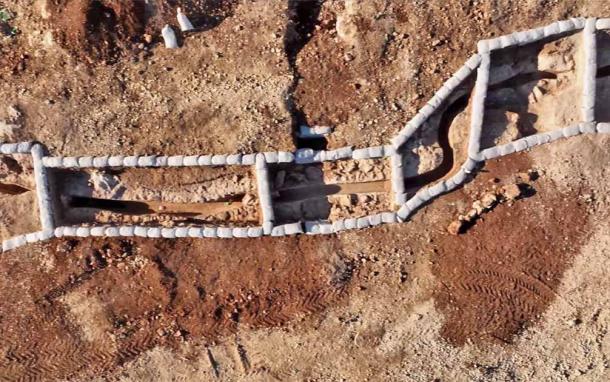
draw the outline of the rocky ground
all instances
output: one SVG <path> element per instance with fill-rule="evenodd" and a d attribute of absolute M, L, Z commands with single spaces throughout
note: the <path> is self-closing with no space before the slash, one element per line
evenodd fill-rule
<path fill-rule="evenodd" d="M 610 136 L 579 136 L 489 162 L 467 185 L 430 203 L 406 223 L 335 235 L 231 240 L 58 239 L 3 254 L 0 258 L 0 380 L 132 381 L 175 380 L 265 381 L 594 380 L 608 380 L 610 305 L 606 267 L 610 254 L 609 186 Z M 453 2 L 345 1 L 154 0 L 126 2 L 110 0 L 0 1 L 0 140 L 39 139 L 56 155 L 105 154 L 186 154 L 292 150 L 301 144 L 292 134 L 300 124 L 332 126 L 327 148 L 386 144 L 429 97 L 475 50 L 477 40 L 576 16 L 610 17 L 610 7 L 602 1 L 494 1 Z M 484 139 L 486 146 L 571 124 L 579 111 L 573 92 L 579 85 L 580 39 L 570 34 L 557 41 L 494 56 Z M 101 198 L 189 203 L 234 200 L 245 206 L 217 218 L 241 222 L 259 219 L 250 195 L 255 183 L 249 170 L 229 172 L 204 169 L 61 174 L 62 188 Z M 374 191 L 276 205 L 289 221 L 311 213 L 333 219 L 389 208 L 387 163 L 381 160 L 274 169 L 274 190 L 349 182 L 378 182 Z M 447 176 L 463 159 L 469 114 L 470 80 L 447 108 L 441 111 L 407 147 L 405 170 L 416 188 L 421 181 Z M 37 229 L 36 203 L 28 158 L 0 157 L 0 238 Z M 180 5 L 199 29 L 180 36 L 180 50 L 165 50 L 158 34 L 165 22 L 175 25 L 175 10 Z M 610 121 L 604 104 L 610 99 L 608 35 L 599 34 L 598 120 Z M 124 216 L 86 212 L 70 219 L 116 221 Z"/>

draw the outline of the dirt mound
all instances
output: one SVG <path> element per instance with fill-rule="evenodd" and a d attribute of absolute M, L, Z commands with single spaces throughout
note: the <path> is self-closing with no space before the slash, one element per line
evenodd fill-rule
<path fill-rule="evenodd" d="M 202 31 L 216 26 L 232 13 L 237 2 L 232 0 L 183 1 L 165 0 L 146 1 L 142 0 L 125 1 L 119 0 L 61 0 L 48 6 L 50 18 L 58 42 L 65 48 L 81 59 L 91 62 L 115 63 L 120 57 L 128 52 L 137 53 L 146 48 L 142 43 L 150 43 L 165 24 L 176 24 L 177 7 L 183 8 L 195 25 Z"/>
<path fill-rule="evenodd" d="M 585 235 L 586 212 L 577 195 L 558 194 L 553 186 L 542 179 L 533 184 L 531 200 L 499 204 L 491 211 L 482 216 L 463 236 L 440 236 L 438 256 L 432 269 L 442 286 L 434 293 L 437 303 L 446 318 L 441 334 L 453 344 L 461 345 L 468 341 L 475 342 L 512 342 L 514 336 L 537 320 L 555 298 L 556 292 L 564 273 L 579 250 Z M 522 154 L 497 161 L 489 162 L 474 182 L 474 189 L 483 194 L 495 185 L 499 188 L 516 180 L 514 174 L 529 169 L 529 165 Z"/>
<path fill-rule="evenodd" d="M 108 63 L 112 63 L 116 61 L 122 51 L 131 49 L 132 45 L 141 40 L 145 27 L 145 0 L 138 0 L 125 2 L 117 0 L 64 0 L 49 6 L 51 17 L 50 19 L 55 29 L 56 38 L 60 44 L 77 56 L 92 61 L 100 61 Z"/>
<path fill-rule="evenodd" d="M 0 289 L 8 295 L 3 302 L 0 323 L 7 327 L 0 349 L 0 375 L 26 375 L 32 378 L 62 379 L 103 373 L 135 357 L 145 351 L 159 345 L 173 346 L 190 339 L 202 338 L 211 343 L 220 336 L 234 332 L 240 327 L 265 327 L 281 325 L 298 316 L 322 311 L 331 304 L 336 304 L 346 293 L 355 271 L 354 265 L 341 255 L 342 251 L 336 240 L 304 237 L 281 240 L 230 241 L 226 240 L 155 240 L 55 240 L 45 248 L 42 262 L 14 264 L 7 256 L 0 263 L 1 273 L 21 272 L 27 280 L 27 293 L 0 281 Z M 86 364 L 87 370 L 79 369 Z"/>

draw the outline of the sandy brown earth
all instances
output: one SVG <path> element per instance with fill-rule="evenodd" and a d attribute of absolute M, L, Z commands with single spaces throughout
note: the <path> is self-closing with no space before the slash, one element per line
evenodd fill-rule
<path fill-rule="evenodd" d="M 581 136 L 489 162 L 467 185 L 430 203 L 406 223 L 334 235 L 240 240 L 58 239 L 3 254 L 0 259 L 0 380 L 237 381 L 508 381 L 517 380 L 590 381 L 609 380 L 610 324 L 607 269 L 610 253 L 609 186 L 610 136 Z M 57 155 L 128 153 L 159 154 L 277 150 L 291 150 L 301 144 L 292 133 L 301 124 L 333 126 L 328 148 L 385 144 L 475 50 L 476 40 L 573 16 L 610 16 L 610 7 L 602 1 L 483 1 L 463 2 L 335 1 L 159 0 L 126 2 L 110 0 L 0 1 L 12 16 L 0 25 L 0 140 L 38 139 Z M 495 57 L 492 74 L 501 79 L 506 65 L 520 68 L 530 76 L 499 81 L 490 90 L 485 139 L 488 146 L 570 123 L 579 105 L 568 96 L 578 84 L 580 42 L 572 35 L 558 41 Z M 216 168 L 61 175 L 66 190 L 98 198 L 192 203 L 223 200 L 250 193 L 255 183 L 246 168 L 229 174 Z M 433 179 L 444 176 L 463 160 L 471 80 L 455 100 L 408 147 L 406 176 Z M 30 164 L 1 157 L 0 237 L 38 229 Z M 388 180 L 386 164 L 348 162 L 319 169 L 294 168 L 274 170 L 274 188 Z M 333 218 L 363 214 L 390 205 L 383 186 L 376 192 L 313 199 L 310 206 L 292 202 L 286 210 L 298 217 L 316 210 Z M 518 199 L 499 202 L 459 235 L 449 234 L 448 227 L 490 192 L 517 184 L 524 192 Z M 175 25 L 175 8 L 183 6 L 199 30 L 180 36 L 181 49 L 166 50 L 158 32 L 164 23 Z M 600 36 L 599 105 L 609 101 L 607 39 Z M 232 214 L 236 222 L 259 218 L 254 210 Z M 99 213 L 85 216 L 88 222 L 116 217 Z M 599 120 L 608 121 L 606 108 L 598 106 Z"/>

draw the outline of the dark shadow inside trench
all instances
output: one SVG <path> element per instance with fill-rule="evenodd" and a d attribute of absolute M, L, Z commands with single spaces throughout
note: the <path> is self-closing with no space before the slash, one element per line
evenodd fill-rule
<path fill-rule="evenodd" d="M 309 126 L 307 118 L 304 112 L 296 101 L 294 96 L 300 80 L 302 78 L 298 68 L 297 59 L 299 53 L 310 40 L 317 24 L 319 15 L 323 0 L 288 0 L 288 16 L 289 20 L 284 39 L 284 49 L 293 76 L 291 84 L 286 91 L 285 100 L 286 107 L 290 111 L 294 144 L 297 149 L 310 148 L 316 150 L 326 150 L 328 142 L 324 136 L 303 138 L 300 135 L 300 126 Z"/>

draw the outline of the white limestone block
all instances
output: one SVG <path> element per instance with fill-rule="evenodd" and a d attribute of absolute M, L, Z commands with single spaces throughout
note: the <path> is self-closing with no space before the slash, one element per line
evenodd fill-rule
<path fill-rule="evenodd" d="M 524 138 L 524 139 L 527 144 L 529 148 L 531 148 L 540 144 L 538 139 L 537 135 L 532 135 Z"/>
<path fill-rule="evenodd" d="M 148 237 L 148 228 L 143 226 L 135 226 L 134 228 L 134 232 L 135 236 L 142 237 Z"/>
<path fill-rule="evenodd" d="M 212 164 L 212 155 L 200 155 L 198 158 L 198 165 L 201 166 L 207 166 Z"/>
<path fill-rule="evenodd" d="M 93 163 L 93 167 L 100 168 L 104 168 L 108 166 L 108 156 L 103 156 L 99 157 L 94 157 L 93 160 L 92 165 Z"/>
<path fill-rule="evenodd" d="M 14 143 L 5 143 L 1 145 L 0 146 L 0 153 L 5 154 L 14 154 L 18 152 L 18 144 Z"/>
<path fill-rule="evenodd" d="M 126 167 L 136 167 L 138 163 L 139 157 L 137 156 L 127 156 L 123 158 L 123 166 Z"/>
<path fill-rule="evenodd" d="M 271 236 L 274 237 L 285 236 L 285 227 L 282 225 L 273 227 L 271 232 Z"/>
<path fill-rule="evenodd" d="M 586 122 L 584 123 L 580 123 L 579 126 L 578 124 L 580 133 L 584 134 L 589 133 L 596 133 L 596 124 L 593 122 Z"/>
<path fill-rule="evenodd" d="M 184 156 L 182 155 L 174 155 L 176 156 L 172 156 L 168 157 L 167 165 L 171 167 L 178 167 L 183 166 L 184 160 Z"/>
<path fill-rule="evenodd" d="M 485 53 L 483 54 L 489 53 L 490 50 L 489 45 L 489 40 L 480 40 L 477 44 L 477 48 L 479 53 Z"/>
<path fill-rule="evenodd" d="M 82 168 L 88 168 L 93 167 L 93 157 L 89 156 L 78 157 L 78 166 Z"/>
<path fill-rule="evenodd" d="M 147 229 L 147 237 L 152 238 L 160 238 L 161 236 L 161 228 L 159 227 L 152 227 Z"/>
<path fill-rule="evenodd" d="M 74 157 L 64 157 L 63 160 L 63 167 L 66 168 L 77 168 L 79 167 L 78 162 L 78 158 Z"/>
<path fill-rule="evenodd" d="M 518 45 L 518 43 L 514 35 L 512 34 L 508 34 L 510 35 L 505 35 L 500 37 L 499 39 L 500 45 L 500 49 L 504 49 L 510 47 Z"/>
<path fill-rule="evenodd" d="M 548 25 L 544 27 L 544 32 L 545 38 L 547 38 L 556 35 L 560 33 L 560 26 L 558 22 L 554 22 L 554 23 Z"/>
<path fill-rule="evenodd" d="M 468 158 L 465 163 L 461 166 L 464 171 L 468 173 L 470 173 L 474 171 L 478 165 L 478 162 L 475 160 L 471 158 Z"/>
<path fill-rule="evenodd" d="M 371 157 L 367 148 L 362 148 L 364 149 L 359 149 L 353 150 L 352 157 L 355 160 L 369 159 Z"/>
<path fill-rule="evenodd" d="M 273 222 L 271 221 L 264 221 L 262 226 L 264 235 L 268 235 L 271 233 L 273 226 Z"/>
<path fill-rule="evenodd" d="M 514 153 L 516 150 L 515 146 L 511 143 L 507 143 L 498 147 L 499 151 L 501 156 L 505 156 Z"/>
<path fill-rule="evenodd" d="M 369 158 L 376 158 L 383 157 L 384 155 L 384 147 L 382 146 L 374 146 L 368 148 L 368 154 Z"/>
<path fill-rule="evenodd" d="M 199 227 L 189 227 L 187 233 L 188 231 L 188 237 L 193 238 L 200 238 L 204 237 L 204 229 L 203 229 Z"/>
<path fill-rule="evenodd" d="M 345 219 L 344 220 L 344 226 L 346 230 L 349 230 L 357 228 L 357 218 L 347 218 Z"/>
<path fill-rule="evenodd" d="M 184 238 L 188 237 L 188 227 L 176 227 L 175 230 L 175 234 L 176 238 Z"/>
<path fill-rule="evenodd" d="M 54 230 L 54 235 L 59 238 L 64 236 L 65 227 L 61 226 L 60 227 L 56 227 Z"/>
<path fill-rule="evenodd" d="M 369 215 L 368 217 L 369 225 L 372 226 L 376 226 L 381 224 L 382 222 L 382 215 L 380 214 L 376 214 L 372 215 Z"/>
<path fill-rule="evenodd" d="M 123 164 L 124 156 L 110 156 L 108 160 L 108 165 L 111 167 L 123 167 Z"/>
<path fill-rule="evenodd" d="M 47 157 L 43 157 L 43 164 L 45 167 L 54 168 L 58 168 L 62 167 L 62 163 L 63 157 L 57 157 L 45 156 Z"/>
<path fill-rule="evenodd" d="M 133 226 L 122 226 L 120 227 L 119 228 L 119 235 L 123 237 L 130 237 L 134 236 L 135 232 L 135 227 Z"/>
<path fill-rule="evenodd" d="M 165 238 L 171 239 L 176 238 L 175 228 L 171 228 L 165 227 L 161 229 L 161 235 L 164 239 Z"/>
<path fill-rule="evenodd" d="M 39 237 L 40 241 L 43 241 L 48 240 L 55 237 L 54 229 L 48 229 L 39 232 Z"/>
<path fill-rule="evenodd" d="M 105 236 L 110 237 L 118 237 L 120 236 L 120 232 L 119 227 L 107 227 L 105 230 Z"/>
<path fill-rule="evenodd" d="M 599 30 L 610 29 L 610 18 L 601 18 L 596 21 L 596 28 Z"/>
<path fill-rule="evenodd" d="M 403 192 L 399 193 L 394 193 L 394 202 L 397 206 L 399 205 L 403 205 L 407 200 L 407 194 Z"/>
<path fill-rule="evenodd" d="M 575 27 L 574 23 L 570 20 L 561 20 L 557 22 L 559 27 L 559 33 L 564 33 L 569 32 L 575 29 Z"/>
<path fill-rule="evenodd" d="M 296 151 L 295 156 L 295 162 L 299 164 L 313 163 L 314 151 L 313 149 L 305 148 L 307 149 L 300 149 Z"/>
<path fill-rule="evenodd" d="M 407 220 L 411 214 L 413 212 L 412 211 L 408 206 L 406 203 L 397 211 L 397 219 L 403 222 Z"/>
<path fill-rule="evenodd" d="M 206 226 L 203 230 L 203 236 L 207 238 L 217 238 L 218 236 L 217 231 L 217 227 L 210 227 Z"/>
<path fill-rule="evenodd" d="M 263 154 L 267 163 L 277 163 L 278 161 L 278 153 L 276 152 L 264 152 Z"/>
<path fill-rule="evenodd" d="M 344 230 L 345 228 L 345 223 L 343 218 L 332 223 L 334 232 L 339 232 Z"/>
<path fill-rule="evenodd" d="M 182 12 L 181 8 L 177 8 L 177 20 L 179 24 L 181 31 L 185 32 L 193 30 L 194 28 L 192 24 L 186 15 Z"/>
<path fill-rule="evenodd" d="M 218 227 L 217 230 L 217 234 L 219 238 L 232 238 L 233 236 L 233 232 L 232 228 L 226 227 Z"/>
<path fill-rule="evenodd" d="M 296 223 L 285 224 L 284 226 L 285 234 L 288 235 L 293 235 L 303 233 L 303 228 L 301 223 L 299 222 L 294 222 Z"/>
<path fill-rule="evenodd" d="M 76 230 L 76 236 L 81 237 L 86 237 L 90 236 L 90 228 L 88 227 L 78 227 Z"/>
<path fill-rule="evenodd" d="M 382 222 L 387 224 L 396 222 L 396 213 L 392 211 L 381 212 L 381 218 Z"/>
<path fill-rule="evenodd" d="M 597 126 L 597 130 L 599 133 L 603 133 L 607 134 L 610 133 L 610 123 L 598 123 Z"/>
<path fill-rule="evenodd" d="M 502 47 L 500 38 L 495 38 L 488 40 L 488 47 L 490 51 L 494 51 L 499 49 Z"/>
<path fill-rule="evenodd" d="M 198 166 L 198 162 L 199 156 L 197 155 L 188 155 L 190 156 L 185 156 L 183 159 L 183 165 L 186 166 Z"/>
<path fill-rule="evenodd" d="M 65 226 L 64 229 L 63 235 L 69 237 L 75 237 L 77 232 L 77 228 L 72 226 Z"/>
<path fill-rule="evenodd" d="M 242 164 L 245 165 L 254 165 L 256 160 L 256 154 L 246 154 L 242 156 Z"/>
<path fill-rule="evenodd" d="M 369 223 L 368 217 L 359 217 L 361 218 L 357 218 L 356 225 L 357 228 L 359 229 L 368 228 L 370 225 L 370 221 Z"/>
<path fill-rule="evenodd" d="M 233 237 L 238 238 L 247 238 L 248 236 L 248 228 L 246 227 L 234 227 L 232 233 Z"/>
<path fill-rule="evenodd" d="M 481 61 L 481 55 L 479 54 L 474 54 L 467 60 L 464 66 L 465 66 L 471 70 L 472 71 L 476 69 L 479 65 Z"/>
<path fill-rule="evenodd" d="M 31 233 L 25 234 L 25 238 L 27 243 L 35 243 L 40 241 L 39 234 L 39 232 L 33 232 L 35 233 Z"/>
<path fill-rule="evenodd" d="M 242 155 L 240 154 L 231 154 L 227 156 L 227 160 L 226 161 L 227 165 L 240 165 L 241 163 Z"/>
<path fill-rule="evenodd" d="M 332 224 L 328 223 L 322 223 L 320 224 L 319 225 L 319 233 L 325 235 L 334 233 Z"/>
<path fill-rule="evenodd" d="M 519 139 L 513 142 L 513 143 L 515 147 L 518 152 L 526 150 L 528 147 L 527 143 L 526 141 L 522 139 Z"/>
<path fill-rule="evenodd" d="M 165 25 L 163 29 L 162 30 L 162 37 L 163 37 L 166 48 L 171 49 L 179 48 L 178 47 L 178 45 L 176 35 L 174 31 L 169 25 Z"/>
<path fill-rule="evenodd" d="M 263 228 L 261 227 L 249 227 L 248 230 L 248 237 L 252 238 L 256 238 L 264 236 L 263 235 Z"/>
<path fill-rule="evenodd" d="M 17 144 L 17 152 L 27 154 L 25 153 L 30 153 L 31 150 L 34 144 L 33 142 L 29 141 L 27 142 L 21 142 Z"/>
<path fill-rule="evenodd" d="M 89 234 L 92 236 L 97 237 L 101 237 L 105 235 L 105 231 L 106 227 L 102 226 L 93 226 L 95 227 L 91 227 L 90 230 Z"/>
<path fill-rule="evenodd" d="M 157 157 L 153 155 L 149 155 L 145 156 L 140 156 L 138 159 L 137 166 L 140 167 L 153 167 L 156 165 L 157 161 Z"/>
<path fill-rule="evenodd" d="M 580 134 L 580 129 L 578 125 L 573 125 L 575 126 L 571 126 L 564 129 L 563 130 L 564 137 L 568 137 L 575 136 Z"/>

